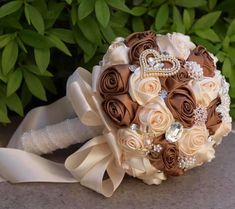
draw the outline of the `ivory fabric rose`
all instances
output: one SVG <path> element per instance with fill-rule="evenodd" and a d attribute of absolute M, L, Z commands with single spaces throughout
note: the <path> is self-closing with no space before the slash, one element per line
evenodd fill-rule
<path fill-rule="evenodd" d="M 158 96 L 158 94 L 161 89 L 161 84 L 159 78 L 155 77 L 151 77 L 141 78 L 139 69 L 138 69 L 130 76 L 129 83 L 129 93 L 133 100 L 138 102 L 137 103 L 140 105 L 144 105 L 152 99 L 157 98 Z"/>
<path fill-rule="evenodd" d="M 196 162 L 195 166 L 199 166 L 206 162 L 211 162 L 211 160 L 215 158 L 215 151 L 214 146 L 213 148 L 215 142 L 209 142 L 205 144 L 198 150 L 198 151 L 195 157 L 196 157 Z"/>
<path fill-rule="evenodd" d="M 186 69 L 181 65 L 181 68 L 175 75 L 171 76 L 161 77 L 159 78 L 163 89 L 164 89 L 169 92 L 178 86 L 183 84 L 186 85 L 191 79 Z"/>
<path fill-rule="evenodd" d="M 188 156 L 194 156 L 204 145 L 208 143 L 209 132 L 208 132 L 205 125 L 204 126 L 200 126 L 194 125 L 192 128 L 188 129 L 184 129 L 184 130 L 181 137 L 178 141 L 177 143 L 180 151 L 185 155 Z"/>
<path fill-rule="evenodd" d="M 204 79 L 200 81 L 191 80 L 189 83 L 189 85 L 193 91 L 197 102 L 199 104 L 202 106 L 207 107 L 210 103 L 213 100 L 217 97 L 221 88 L 221 78 L 219 78 L 215 76 L 216 77 L 204 77 Z"/>
<path fill-rule="evenodd" d="M 159 170 L 164 172 L 165 175 L 174 176 L 178 176 L 184 174 L 183 169 L 179 168 L 178 162 L 179 154 L 179 150 L 176 145 L 177 144 L 171 143 L 161 138 L 163 137 L 159 137 L 154 139 L 154 144 L 159 145 L 163 148 L 162 149 L 160 152 L 155 151 L 151 151 L 148 155 L 148 157 L 152 165 Z"/>
<path fill-rule="evenodd" d="M 168 95 L 165 101 L 167 106 L 175 119 L 176 120 L 177 120 L 186 128 L 192 127 L 194 124 L 194 111 L 196 108 L 196 101 L 195 97 L 193 93 L 189 87 L 184 85 L 180 85 L 182 86 L 178 86 L 168 93 Z"/>
<path fill-rule="evenodd" d="M 110 96 L 106 98 L 105 99 L 102 103 L 102 107 L 107 116 L 118 126 L 128 126 L 132 123 L 134 123 L 139 124 L 138 113 L 138 109 L 139 107 L 137 103 L 133 102 L 130 98 L 128 94 L 124 94 L 122 95 Z"/>
<path fill-rule="evenodd" d="M 129 48 L 129 54 L 128 52 L 129 60 L 130 64 L 137 65 L 139 65 L 139 59 L 140 55 L 144 50 L 149 49 L 153 49 L 158 50 L 158 47 L 156 41 L 156 35 L 154 32 L 150 31 L 145 31 L 147 32 L 140 32 L 134 33 L 127 37 L 125 41 L 126 46 L 130 47 Z"/>
<path fill-rule="evenodd" d="M 228 135 L 228 134 L 232 129 L 232 124 L 227 122 L 222 122 L 219 127 L 215 132 L 213 136 L 212 134 L 212 137 L 216 144 L 220 144 L 222 140 L 223 137 Z"/>
<path fill-rule="evenodd" d="M 209 53 L 205 48 L 205 47 L 198 45 L 195 49 L 191 51 L 190 55 L 187 60 L 188 61 L 192 61 L 196 62 L 201 65 L 202 69 L 203 67 L 203 72 L 204 76 L 211 77 L 213 77 L 215 74 L 215 68 L 216 70 L 215 64 L 213 59 L 210 55 Z"/>
<path fill-rule="evenodd" d="M 129 63 L 128 52 L 129 50 L 124 43 L 124 38 L 116 38 L 114 42 L 110 46 L 107 51 L 103 58 L 102 63 L 102 69 L 105 69 L 112 65 L 123 64 L 127 64 Z"/>
<path fill-rule="evenodd" d="M 141 152 L 140 150 L 144 148 L 143 137 L 143 136 L 139 134 L 135 131 L 129 128 L 125 128 L 123 129 L 119 129 L 117 133 L 117 140 L 120 147 L 126 151 L 132 151 Z"/>
<path fill-rule="evenodd" d="M 174 120 L 174 119 L 171 113 L 165 104 L 165 103 L 162 99 L 158 98 L 158 99 L 153 100 L 142 108 L 139 114 L 139 118 L 141 126 L 141 129 L 145 130 L 148 126 L 149 131 L 153 132 L 156 135 L 160 135 L 164 133 L 169 127 Z"/>
<path fill-rule="evenodd" d="M 221 101 L 220 97 L 218 97 L 212 101 L 211 102 L 207 108 L 207 117 L 206 126 L 209 131 L 210 135 L 213 135 L 219 127 L 222 121 L 222 118 L 221 113 L 217 112 L 216 109 L 221 103 Z"/>
<path fill-rule="evenodd" d="M 111 94 L 114 95 L 124 94 L 128 92 L 128 85 L 130 74 L 129 65 L 125 64 L 120 64 L 122 65 L 114 65 L 110 67 L 103 71 L 100 77 L 99 85 L 99 89 L 100 93 L 103 97 L 105 97 Z"/>
<path fill-rule="evenodd" d="M 157 43 L 161 52 L 166 52 L 170 55 L 177 58 L 185 60 L 187 59 L 190 53 L 190 50 L 194 49 L 196 47 L 191 41 L 189 36 L 184 35 L 180 33 L 171 33 L 173 34 L 168 33 L 167 35 L 158 35 L 157 38 Z"/>

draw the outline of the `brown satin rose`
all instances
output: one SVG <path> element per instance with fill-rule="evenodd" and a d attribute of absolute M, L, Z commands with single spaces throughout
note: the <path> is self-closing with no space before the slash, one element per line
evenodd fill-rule
<path fill-rule="evenodd" d="M 169 92 L 178 86 L 184 84 L 185 86 L 190 79 L 191 79 L 187 71 L 184 67 L 185 66 L 181 65 L 181 69 L 174 75 L 173 76 L 159 77 L 163 90 L 164 89 Z"/>
<path fill-rule="evenodd" d="M 184 126 L 182 127 L 188 128 L 192 127 L 194 124 L 194 111 L 196 108 L 196 102 L 195 97 L 193 93 L 189 87 L 184 85 L 180 85 L 182 86 L 178 86 L 168 93 L 168 95 L 165 101 L 167 106 L 171 112 L 174 118 L 178 121 Z"/>
<path fill-rule="evenodd" d="M 164 174 L 168 175 L 169 176 L 178 176 L 183 174 L 184 173 L 183 169 L 179 168 L 178 162 L 179 152 L 179 151 L 176 145 L 168 142 L 163 138 L 165 136 L 161 136 L 154 139 L 154 143 L 155 145 L 159 144 L 162 148 L 163 149 L 159 152 L 155 151 L 151 151 L 148 156 L 149 159 L 151 163 L 155 168 L 164 172 Z"/>
<path fill-rule="evenodd" d="M 206 126 L 209 131 L 210 136 L 211 135 L 215 135 L 214 134 L 219 127 L 222 121 L 222 117 L 221 114 L 216 111 L 217 106 L 221 104 L 221 100 L 220 97 L 217 97 L 217 98 L 210 102 L 209 107 L 208 105 L 207 110 L 208 118 L 207 116 Z"/>
<path fill-rule="evenodd" d="M 114 65 L 108 68 L 101 74 L 99 84 L 99 88 L 100 94 L 104 97 L 105 97 L 110 94 L 115 95 L 128 93 L 128 82 L 130 74 L 129 65 L 125 64 L 121 64 L 119 65 Z"/>
<path fill-rule="evenodd" d="M 194 48 L 191 52 L 187 60 L 188 61 L 194 61 L 201 65 L 202 69 L 203 67 L 203 72 L 204 76 L 211 77 L 213 77 L 215 74 L 215 67 L 213 59 L 209 54 L 207 50 L 202 46 L 198 45 L 195 49 Z"/>
<path fill-rule="evenodd" d="M 158 50 L 158 48 L 156 40 L 156 35 L 154 32 L 150 31 L 145 31 L 147 32 L 140 32 L 134 33 L 127 37 L 125 41 L 125 44 L 130 48 L 128 53 L 130 64 L 137 65 L 139 65 L 139 57 L 142 52 L 147 49 L 153 49 Z"/>
<path fill-rule="evenodd" d="M 104 111 L 113 122 L 118 126 L 128 126 L 132 123 L 139 124 L 138 114 L 139 110 L 139 107 L 137 103 L 132 101 L 129 96 L 128 94 L 125 94 L 121 95 L 109 96 L 102 102 L 102 106 Z"/>

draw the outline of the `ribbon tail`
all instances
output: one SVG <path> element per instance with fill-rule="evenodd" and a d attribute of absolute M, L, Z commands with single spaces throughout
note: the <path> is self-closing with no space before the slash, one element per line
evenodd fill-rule
<path fill-rule="evenodd" d="M 43 158 L 37 155 L 20 150 L 7 148 L 0 148 L 0 176 L 7 181 L 14 183 L 33 182 L 48 182 L 69 183 L 73 183 L 78 181 L 70 174 L 70 172 L 66 170 L 63 164 L 56 163 Z"/>

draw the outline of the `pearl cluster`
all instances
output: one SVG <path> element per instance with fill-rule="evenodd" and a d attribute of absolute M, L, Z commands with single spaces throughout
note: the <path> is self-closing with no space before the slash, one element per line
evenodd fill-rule
<path fill-rule="evenodd" d="M 196 160 L 195 156 L 191 156 L 187 157 L 185 156 L 183 157 L 179 157 L 178 161 L 179 163 L 179 167 L 183 169 L 189 169 L 195 166 Z"/>
<path fill-rule="evenodd" d="M 229 85 L 226 81 L 224 77 L 225 76 L 217 75 L 222 77 L 221 86 L 221 91 L 220 89 L 219 94 L 221 99 L 221 103 L 216 109 L 217 112 L 221 113 L 223 122 L 231 123 L 232 121 L 232 119 L 229 114 L 230 106 L 231 101 L 228 93 L 229 91 Z"/>

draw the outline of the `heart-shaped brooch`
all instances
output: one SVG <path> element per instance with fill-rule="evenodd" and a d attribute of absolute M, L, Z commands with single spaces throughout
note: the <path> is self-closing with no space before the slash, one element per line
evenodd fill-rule
<path fill-rule="evenodd" d="M 151 77 L 170 76 L 175 75 L 180 69 L 180 63 L 178 59 L 174 57 L 169 55 L 161 54 L 155 50 L 153 49 L 148 49 L 144 51 L 141 54 L 139 59 L 140 63 L 141 76 L 142 78 L 147 77 Z"/>

